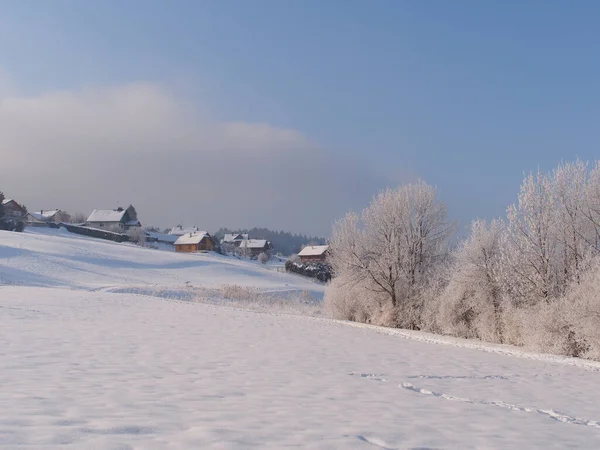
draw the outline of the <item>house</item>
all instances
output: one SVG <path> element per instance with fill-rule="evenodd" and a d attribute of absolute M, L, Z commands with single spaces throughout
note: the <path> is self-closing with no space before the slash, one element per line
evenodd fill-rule
<path fill-rule="evenodd" d="M 106 229 L 110 231 L 124 231 L 132 227 L 140 227 L 141 223 L 138 221 L 136 209 L 131 205 L 126 209 L 120 207 L 114 210 L 93 210 L 86 222 L 86 226 L 92 228 Z"/>
<path fill-rule="evenodd" d="M 221 239 L 221 244 L 228 244 L 236 246 L 236 247 L 239 246 L 242 241 L 250 239 L 248 234 L 238 234 L 232 233 L 234 234 L 225 234 L 222 240 Z"/>
<path fill-rule="evenodd" d="M 199 231 L 180 236 L 174 243 L 176 252 L 186 252 L 209 251 L 214 249 L 214 243 L 212 238 L 207 231 Z"/>
<path fill-rule="evenodd" d="M 57 209 L 51 210 L 45 210 L 37 211 L 32 213 L 28 213 L 25 217 L 25 221 L 28 225 L 33 226 L 43 226 L 52 223 L 67 222 L 70 220 L 70 216 L 66 213 L 62 211 Z"/>
<path fill-rule="evenodd" d="M 26 210 L 13 199 L 5 199 L 2 203 L 4 211 L 4 220 L 22 221 L 26 214 Z"/>
<path fill-rule="evenodd" d="M 267 240 L 261 239 L 247 239 L 240 242 L 238 246 L 237 251 L 243 256 L 251 257 L 253 256 L 257 256 L 261 253 L 266 253 L 271 250 L 271 244 Z"/>
<path fill-rule="evenodd" d="M 300 258 L 302 263 L 317 262 L 325 262 L 325 261 L 329 247 L 328 245 L 320 245 L 316 246 L 306 246 L 297 254 Z"/>
<path fill-rule="evenodd" d="M 182 236 L 186 234 L 192 233 L 196 233 L 200 232 L 200 231 L 197 226 L 185 227 L 181 225 L 176 225 L 178 226 L 173 227 L 169 233 L 170 234 L 176 236 Z"/>

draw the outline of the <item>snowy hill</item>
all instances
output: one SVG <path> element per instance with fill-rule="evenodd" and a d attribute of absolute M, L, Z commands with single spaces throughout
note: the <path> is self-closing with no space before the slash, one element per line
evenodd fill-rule
<path fill-rule="evenodd" d="M 225 284 L 278 293 L 306 291 L 319 298 L 324 287 L 294 276 L 271 271 L 259 265 L 210 254 L 184 255 L 145 249 L 46 230 L 22 233 L 0 233 L 0 448 L 153 449 L 225 448 L 408 449 L 600 448 L 600 392 L 597 388 L 600 364 L 572 359 L 528 354 L 528 359 L 511 356 L 520 353 L 514 349 L 308 317 L 259 313 L 244 309 L 139 295 L 157 289 L 184 292 L 187 284 L 209 291 Z"/>
<path fill-rule="evenodd" d="M 307 291 L 317 298 L 322 298 L 324 287 L 307 279 L 284 273 L 278 273 L 256 263 L 210 253 L 189 254 L 152 250 L 125 243 L 116 243 L 72 234 L 64 230 L 34 229 L 21 233 L 3 233 L 0 237 L 0 282 L 43 287 L 59 287 L 88 290 L 110 290 L 139 287 L 183 288 L 187 286 L 214 288 L 224 285 L 237 285 L 271 291 Z"/>

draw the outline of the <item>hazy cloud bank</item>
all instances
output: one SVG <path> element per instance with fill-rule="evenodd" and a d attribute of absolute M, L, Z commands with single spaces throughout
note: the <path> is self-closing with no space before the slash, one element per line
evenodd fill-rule
<path fill-rule="evenodd" d="M 38 96 L 0 95 L 0 187 L 7 195 L 19 198 L 31 209 L 57 208 L 88 213 L 92 208 L 110 208 L 131 203 L 135 205 L 144 224 L 168 225 L 182 222 L 213 230 L 221 226 L 266 226 L 323 235 L 329 233 L 330 221 L 351 208 L 361 208 L 388 180 L 369 169 L 328 152 L 295 130 L 282 129 L 265 124 L 244 122 L 228 123 L 212 122 L 158 84 L 135 83 L 124 86 L 48 93 Z"/>

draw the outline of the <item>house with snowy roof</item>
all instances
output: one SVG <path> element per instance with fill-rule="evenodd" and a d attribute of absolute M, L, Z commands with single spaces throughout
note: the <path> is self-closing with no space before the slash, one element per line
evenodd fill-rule
<path fill-rule="evenodd" d="M 125 231 L 132 227 L 140 227 L 141 223 L 139 222 L 135 208 L 131 205 L 125 209 L 121 207 L 114 210 L 102 210 L 96 209 L 92 211 L 86 222 L 86 226 L 91 228 L 106 229 L 110 231 Z"/>
<path fill-rule="evenodd" d="M 2 201 L 2 205 L 4 210 L 4 220 L 22 221 L 26 214 L 26 210 L 19 204 L 15 200 L 11 199 L 6 199 Z"/>
<path fill-rule="evenodd" d="M 249 235 L 246 233 L 247 234 L 237 233 L 233 233 L 231 234 L 225 234 L 222 240 L 221 239 L 221 244 L 231 244 L 235 246 L 239 246 L 242 241 L 247 240 L 249 239 Z"/>
<path fill-rule="evenodd" d="M 329 247 L 328 245 L 320 245 L 316 246 L 306 246 L 297 254 L 300 258 L 302 263 L 317 262 L 324 262 L 326 258 Z"/>
<path fill-rule="evenodd" d="M 185 227 L 183 225 L 179 224 L 171 229 L 169 233 L 170 234 L 176 236 L 182 236 L 186 234 L 200 232 L 199 228 L 197 226 L 193 226 Z"/>
<path fill-rule="evenodd" d="M 213 240 L 209 233 L 205 231 L 198 231 L 187 233 L 179 237 L 174 243 L 176 252 L 186 252 L 209 251 L 213 251 L 215 246 Z"/>
<path fill-rule="evenodd" d="M 42 226 L 51 223 L 67 222 L 70 220 L 70 216 L 66 213 L 58 209 L 51 209 L 49 210 L 42 210 L 34 212 L 29 213 L 25 216 L 25 220 L 28 225 L 33 226 Z"/>
<path fill-rule="evenodd" d="M 257 256 L 261 253 L 266 253 L 271 250 L 271 243 L 264 239 L 246 239 L 241 241 L 238 247 L 237 246 L 237 251 L 243 256 L 251 257 L 253 256 Z"/>

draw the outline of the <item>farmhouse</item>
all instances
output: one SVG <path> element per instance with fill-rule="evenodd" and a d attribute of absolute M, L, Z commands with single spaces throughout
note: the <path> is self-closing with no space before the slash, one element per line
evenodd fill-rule
<path fill-rule="evenodd" d="M 329 247 L 328 245 L 320 245 L 318 246 L 307 246 L 302 249 L 298 254 L 300 258 L 302 263 L 315 262 L 324 262 L 326 258 Z"/>
<path fill-rule="evenodd" d="M 12 199 L 5 199 L 2 203 L 4 210 L 5 219 L 19 221 L 23 220 L 26 214 L 25 209 L 14 200 Z"/>
<path fill-rule="evenodd" d="M 222 244 L 231 244 L 235 246 L 239 246 L 242 241 L 250 239 L 248 234 L 238 234 L 232 233 L 234 234 L 225 234 L 222 240 L 221 241 Z"/>
<path fill-rule="evenodd" d="M 107 229 L 111 231 L 123 231 L 128 229 L 131 227 L 140 227 L 141 225 L 137 217 L 137 213 L 134 207 L 131 205 L 126 209 L 120 207 L 115 210 L 95 210 L 91 213 L 86 222 L 86 226 L 93 228 Z"/>
<path fill-rule="evenodd" d="M 239 244 L 238 249 L 242 256 L 257 256 L 261 253 L 265 253 L 271 250 L 271 244 L 267 240 L 261 239 L 245 239 Z"/>
<path fill-rule="evenodd" d="M 67 222 L 71 219 L 68 214 L 60 210 L 56 209 L 50 210 L 42 210 L 26 214 L 25 219 L 26 223 L 31 226 L 43 226 L 52 223 Z"/>
<path fill-rule="evenodd" d="M 214 249 L 214 243 L 212 238 L 207 231 L 197 231 L 199 232 L 190 233 L 180 236 L 174 244 L 176 252 L 186 252 L 209 251 Z"/>

